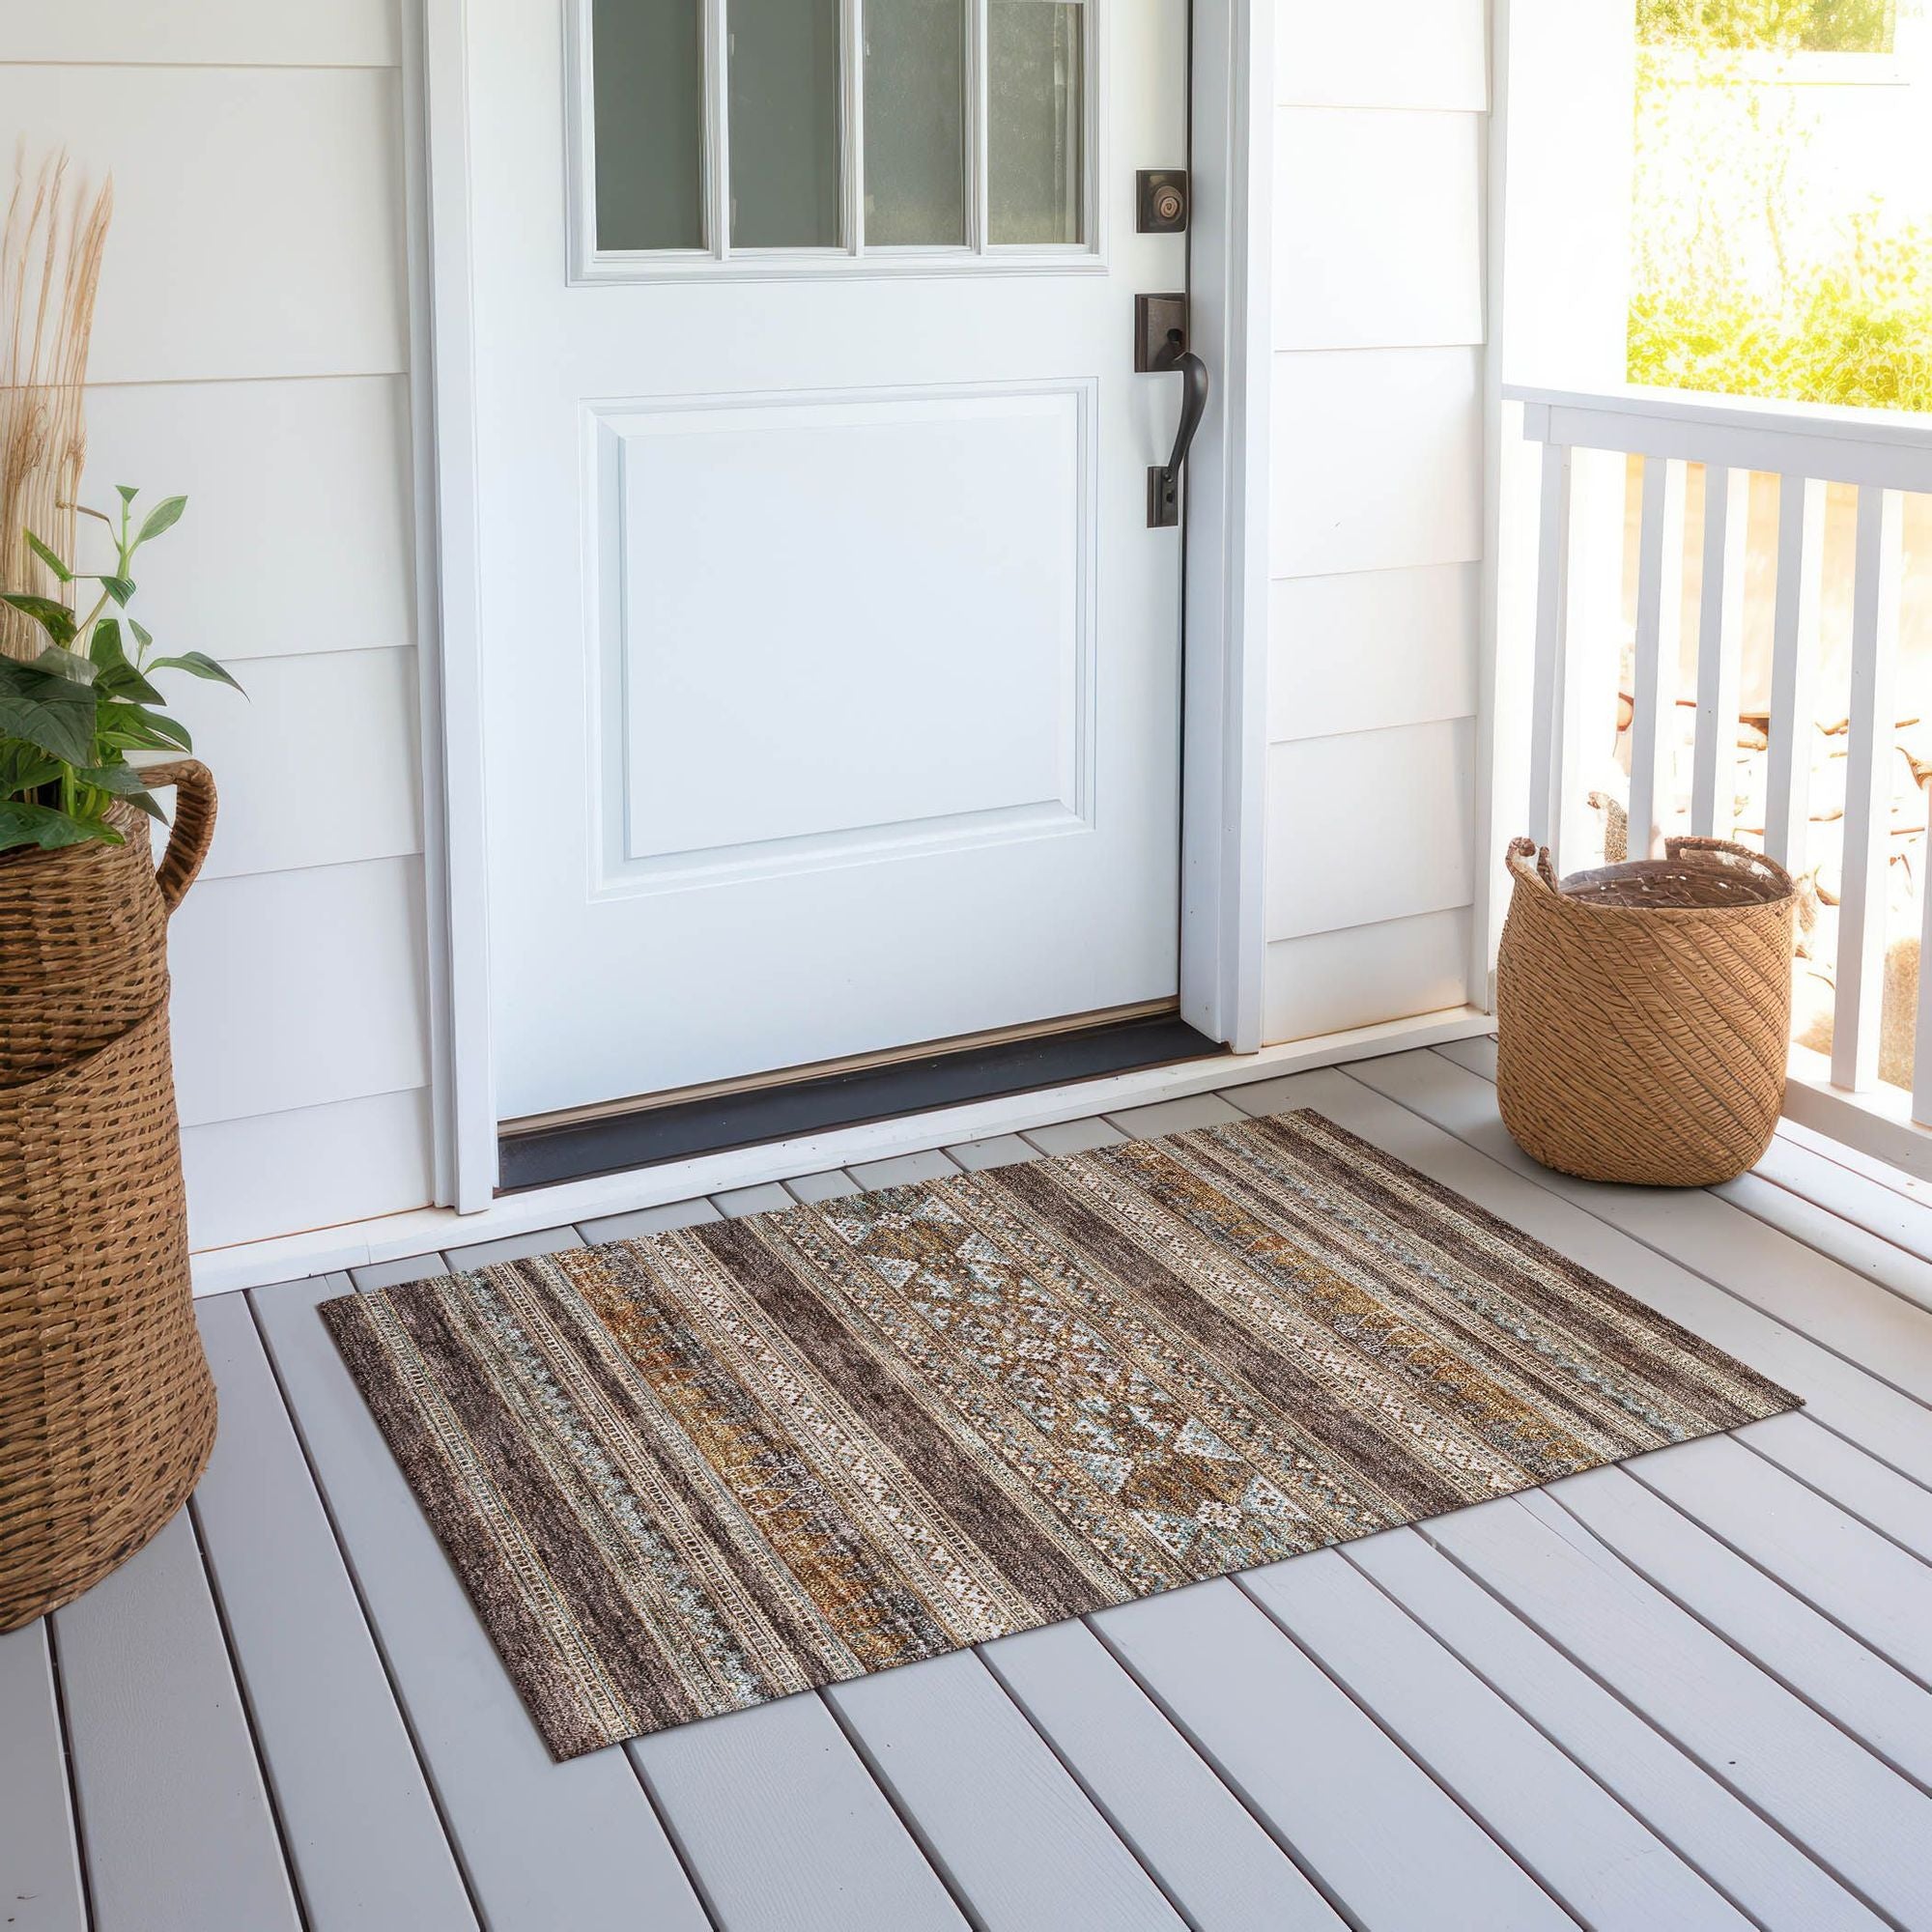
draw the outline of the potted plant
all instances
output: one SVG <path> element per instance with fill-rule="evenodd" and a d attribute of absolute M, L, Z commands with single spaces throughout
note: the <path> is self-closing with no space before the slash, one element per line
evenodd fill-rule
<path fill-rule="evenodd" d="M 138 553 L 181 518 L 185 499 L 171 497 L 140 515 L 136 491 L 122 487 L 117 514 L 77 510 L 80 383 L 106 196 L 80 207 L 61 247 L 59 169 L 43 170 L 25 221 L 17 187 L 0 248 L 0 311 L 14 322 L 0 394 L 0 1632 L 68 1602 L 136 1550 L 173 1516 L 198 1480 L 213 1442 L 215 1398 L 191 1310 L 185 1208 L 167 1026 L 166 918 L 192 882 L 213 831 L 214 787 L 155 680 L 177 673 L 234 682 L 201 652 L 162 653 L 129 612 Z M 78 514 L 105 525 L 112 548 L 102 571 L 78 568 Z M 157 872 L 147 830 L 162 787 L 177 790 L 174 830 Z M 59 522 L 24 527 L 10 518 L 35 499 Z"/>

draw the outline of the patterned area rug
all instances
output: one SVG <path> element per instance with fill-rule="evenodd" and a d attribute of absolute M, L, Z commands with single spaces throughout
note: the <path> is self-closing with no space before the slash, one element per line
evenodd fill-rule
<path fill-rule="evenodd" d="M 1304 1112 L 898 1187 L 346 1297 L 321 1312 L 557 1758 L 1364 1535 L 1798 1406 L 1797 1399 L 1698 1338 L 1316 1113 Z"/>

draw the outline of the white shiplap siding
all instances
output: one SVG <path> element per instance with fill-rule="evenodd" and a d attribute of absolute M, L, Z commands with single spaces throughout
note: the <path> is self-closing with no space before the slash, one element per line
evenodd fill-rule
<path fill-rule="evenodd" d="M 1277 19 L 1267 875 L 1264 1037 L 1273 1042 L 1459 1005 L 1464 998 L 1475 864 L 1475 732 L 1483 490 L 1484 192 L 1488 54 L 1485 0 L 1405 0 L 1355 10 L 1279 0 Z"/>
<path fill-rule="evenodd" d="M 89 501 L 110 498 L 115 482 L 189 496 L 188 517 L 141 559 L 139 610 L 164 641 L 231 661 L 249 697 L 196 684 L 178 698 L 221 791 L 212 860 L 173 924 L 175 1049 L 193 1246 L 207 1248 L 415 1207 L 432 1195 L 408 368 L 399 16 L 394 0 L 341 0 L 307 10 L 219 0 L 171 8 L 114 0 L 0 5 L 0 122 L 36 153 L 61 143 L 91 177 L 112 169 L 117 198 L 91 356 Z"/>

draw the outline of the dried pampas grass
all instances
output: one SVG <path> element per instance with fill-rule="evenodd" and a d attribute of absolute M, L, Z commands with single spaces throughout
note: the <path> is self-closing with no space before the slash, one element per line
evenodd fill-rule
<path fill-rule="evenodd" d="M 0 588 L 58 596 L 59 586 L 23 542 L 28 528 L 67 559 L 74 555 L 77 495 L 85 458 L 84 380 L 104 243 L 112 208 L 111 177 L 91 194 L 85 183 L 70 183 L 67 154 L 51 155 L 30 173 L 23 150 L 16 155 L 15 179 L 0 239 L 0 328 L 6 332 L 0 366 Z M 32 620 L 0 605 L 0 651 L 18 657 L 34 657 L 46 639 Z"/>

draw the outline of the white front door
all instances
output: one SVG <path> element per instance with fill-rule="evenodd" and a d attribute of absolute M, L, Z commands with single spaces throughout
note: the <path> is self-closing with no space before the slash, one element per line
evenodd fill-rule
<path fill-rule="evenodd" d="M 1175 376 L 1134 374 L 1134 295 L 1184 289 L 1185 238 L 1136 232 L 1135 169 L 1184 166 L 1188 9 L 1179 0 L 469 0 L 469 47 L 494 1015 L 499 1117 L 526 1117 L 1169 998 L 1177 991 L 1181 532 L 1148 526 L 1148 466 L 1166 460 L 1180 397 Z"/>

